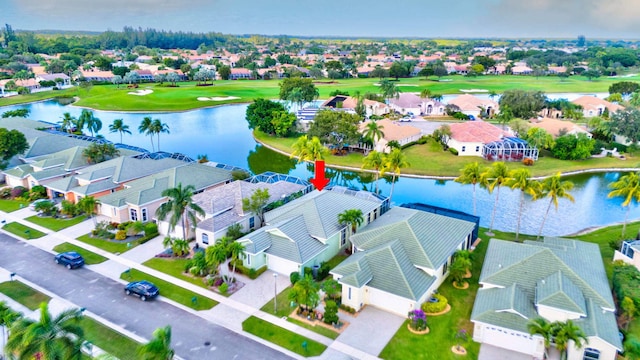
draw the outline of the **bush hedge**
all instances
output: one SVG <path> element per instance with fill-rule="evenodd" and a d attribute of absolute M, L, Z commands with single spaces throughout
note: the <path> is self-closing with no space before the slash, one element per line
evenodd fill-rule
<path fill-rule="evenodd" d="M 258 277 L 267 270 L 267 266 L 265 265 L 258 269 L 250 269 L 244 266 L 243 267 L 242 261 L 238 259 L 239 260 L 235 260 L 236 270 L 236 272 L 238 272 L 249 277 L 251 279 L 255 279 Z M 233 265 L 234 262 L 229 261 L 230 269 L 232 269 Z"/>
<path fill-rule="evenodd" d="M 458 155 L 458 151 L 454 148 L 449 148 L 450 153 L 452 153 L 452 154 L 457 156 Z"/>
<path fill-rule="evenodd" d="M 421 306 L 422 310 L 428 314 L 438 313 L 444 311 L 448 304 L 448 300 L 442 295 L 438 294 L 434 294 L 431 298 L 437 299 L 437 302 L 428 302 L 430 301 L 424 302 Z"/>
<path fill-rule="evenodd" d="M 615 262 L 613 270 L 613 291 L 615 292 L 617 299 L 624 299 L 624 297 L 629 297 L 633 300 L 637 308 L 640 308 L 640 271 L 635 267 L 627 264 Z"/>

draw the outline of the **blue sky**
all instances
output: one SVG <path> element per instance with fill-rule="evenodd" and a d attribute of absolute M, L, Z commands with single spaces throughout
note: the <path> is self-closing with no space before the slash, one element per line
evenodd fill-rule
<path fill-rule="evenodd" d="M 356 0 L 334 1 L 284 0 L 59 0 L 0 0 L 0 24 L 9 23 L 16 29 L 36 30 L 41 29 L 84 30 L 103 31 L 108 29 L 120 30 L 127 25 L 138 27 L 201 32 L 214 31 L 233 34 L 280 34 L 314 36 L 411 37 L 496 37 L 519 38 L 573 38 L 581 34 L 591 38 L 640 38 L 640 28 L 635 24 L 640 18 L 640 0 L 468 0 L 447 1 L 419 0 Z"/>

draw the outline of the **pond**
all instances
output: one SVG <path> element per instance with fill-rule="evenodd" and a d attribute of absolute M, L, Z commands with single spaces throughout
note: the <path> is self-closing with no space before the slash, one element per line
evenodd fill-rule
<path fill-rule="evenodd" d="M 210 160 L 249 169 L 254 173 L 273 171 L 290 174 L 308 179 L 313 176 L 309 166 L 272 151 L 255 142 L 244 118 L 247 105 L 239 104 L 175 113 L 126 113 L 94 111 L 95 116 L 102 120 L 103 128 L 100 133 L 113 142 L 120 142 L 120 134 L 109 132 L 108 127 L 114 119 L 121 118 L 130 128 L 132 134 L 124 134 L 123 143 L 151 149 L 151 138 L 138 133 L 137 129 L 143 117 L 159 118 L 169 126 L 171 134 L 161 134 L 160 145 L 162 151 L 183 153 L 195 159 L 198 155 L 206 154 Z M 607 185 L 619 177 L 620 173 L 603 173 L 567 177 L 576 184 L 572 193 L 576 200 L 575 204 L 561 199 L 557 213 L 552 205 L 543 233 L 547 235 L 566 235 L 591 227 L 613 224 L 624 221 L 626 209 L 621 207 L 622 199 L 607 199 Z M 459 184 L 452 181 L 441 181 L 411 178 L 400 178 L 394 187 L 393 203 L 420 202 L 472 213 L 472 186 Z M 495 230 L 514 231 L 518 214 L 519 194 L 504 187 L 500 192 L 500 200 L 494 223 Z M 76 117 L 80 114 L 81 108 L 61 105 L 54 101 L 43 102 L 0 108 L 0 112 L 26 107 L 31 110 L 30 119 L 58 122 L 65 111 Z M 334 184 L 369 190 L 374 189 L 374 175 L 327 169 L 327 174 Z M 521 233 L 537 233 L 548 204 L 547 200 L 532 202 L 527 200 L 524 207 L 521 226 Z M 481 225 L 489 227 L 495 196 L 477 188 L 477 212 L 481 217 Z M 381 192 L 388 194 L 392 186 L 388 179 L 380 179 Z M 640 219 L 640 209 L 632 204 L 629 219 Z"/>

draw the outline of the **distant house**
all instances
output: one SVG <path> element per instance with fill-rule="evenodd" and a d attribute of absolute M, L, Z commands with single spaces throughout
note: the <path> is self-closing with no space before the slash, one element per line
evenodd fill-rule
<path fill-rule="evenodd" d="M 448 275 L 448 267 L 451 263 L 453 254 L 458 250 L 469 248 L 474 239 L 472 237 L 476 223 L 413 209 L 395 207 L 350 237 L 355 249 L 353 254 L 330 272 L 342 286 L 342 303 L 359 310 L 366 304 L 403 316 L 409 311 L 416 309 L 431 296 Z"/>
<path fill-rule="evenodd" d="M 499 104 L 493 100 L 480 98 L 469 94 L 463 94 L 453 99 L 448 102 L 449 105 L 454 105 L 460 109 L 459 111 L 469 116 L 477 118 L 481 116 L 487 116 L 489 117 L 499 111 Z"/>
<path fill-rule="evenodd" d="M 391 109 L 398 113 L 405 115 L 411 114 L 414 115 L 422 115 L 424 107 L 423 105 L 424 99 L 417 95 L 412 93 L 400 93 L 397 98 L 393 98 L 389 99 L 389 105 Z"/>
<path fill-rule="evenodd" d="M 590 138 L 593 136 L 582 126 L 578 125 L 574 122 L 551 118 L 544 118 L 540 119 L 530 119 L 530 126 L 532 127 L 544 129 L 547 133 L 551 134 L 555 139 L 563 134 L 577 135 L 581 133 L 586 134 Z"/>
<path fill-rule="evenodd" d="M 56 82 L 56 86 L 65 86 L 70 84 L 70 77 L 67 75 L 63 73 L 53 73 L 51 74 L 42 74 L 38 75 L 35 77 L 36 81 L 40 82 L 41 81 L 52 81 Z"/>
<path fill-rule="evenodd" d="M 338 109 L 347 109 L 355 111 L 358 101 L 356 98 L 344 95 L 337 95 L 330 98 L 323 103 L 320 107 L 328 107 Z M 381 116 L 385 115 L 389 113 L 389 106 L 383 103 L 376 101 L 367 99 L 363 99 L 363 104 L 365 107 L 366 116 L 369 117 L 373 115 Z"/>
<path fill-rule="evenodd" d="M 382 199 L 372 193 L 350 190 L 337 186 L 321 191 L 314 191 L 287 204 L 265 213 L 265 226 L 237 240 L 245 247 L 243 265 L 254 270 L 266 266 L 273 271 L 283 274 L 297 272 L 302 273 L 305 267 L 319 266 L 321 262 L 327 261 L 349 246 L 347 224 L 338 223 L 338 214 L 351 209 L 360 209 L 364 217 L 363 225 L 373 221 L 388 209 L 388 199 Z"/>
<path fill-rule="evenodd" d="M 612 103 L 594 96 L 583 96 L 571 101 L 571 102 L 582 107 L 584 117 L 588 117 L 601 116 L 605 112 L 605 108 L 611 114 L 619 110 L 624 109 L 624 107 L 620 105 Z"/>
<path fill-rule="evenodd" d="M 622 243 L 620 250 L 615 250 L 613 261 L 620 260 L 630 265 L 634 266 L 640 270 L 640 240 L 627 240 Z"/>
<path fill-rule="evenodd" d="M 542 360 L 544 353 L 544 342 L 542 336 L 530 334 L 527 326 L 528 322 L 537 318 L 543 318 L 550 322 L 571 320 L 585 332 L 588 341 L 579 349 L 570 344 L 568 350 L 568 359 L 589 359 L 614 360 L 622 347 L 615 313 L 616 309 L 598 245 L 575 240 L 545 237 L 544 241 L 525 241 L 521 243 L 491 239 L 488 247 L 479 281 L 481 287 L 477 292 L 471 318 L 474 325 L 473 340 L 481 343 L 480 360 L 484 351 L 497 348 L 501 357 L 506 359 L 531 357 Z"/>
<path fill-rule="evenodd" d="M 482 156 L 483 146 L 492 142 L 502 140 L 504 137 L 513 135 L 499 127 L 481 120 L 469 121 L 461 123 L 453 123 L 449 125 L 451 131 L 451 135 L 447 142 L 448 146 L 457 150 L 459 156 Z"/>
<path fill-rule="evenodd" d="M 110 71 L 81 71 L 82 75 L 83 78 L 87 81 L 106 82 L 110 82 L 113 80 L 114 74 Z"/>
<path fill-rule="evenodd" d="M 232 68 L 229 76 L 229 80 L 250 79 L 252 78 L 252 74 L 251 70 L 244 68 Z"/>
<path fill-rule="evenodd" d="M 527 75 L 532 73 L 533 71 L 534 70 L 525 65 L 517 65 L 512 67 L 511 72 L 514 75 Z"/>
<path fill-rule="evenodd" d="M 373 150 L 386 153 L 390 152 L 390 148 L 387 146 L 390 141 L 397 141 L 401 146 L 419 140 L 422 135 L 421 129 L 408 125 L 399 125 L 394 121 L 387 119 L 383 119 L 375 121 L 378 125 L 383 127 L 382 131 L 385 135 L 380 139 L 376 139 Z M 367 124 L 372 121 L 367 121 L 360 124 L 360 133 L 365 133 Z"/>
<path fill-rule="evenodd" d="M 442 116 L 446 115 L 446 106 L 442 102 L 429 98 L 428 98 L 423 101 L 422 106 L 423 107 L 422 111 L 422 115 L 427 116 Z"/>

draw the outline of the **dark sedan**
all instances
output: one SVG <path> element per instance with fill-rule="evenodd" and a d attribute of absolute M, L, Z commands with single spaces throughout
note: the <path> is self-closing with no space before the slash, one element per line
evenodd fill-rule
<path fill-rule="evenodd" d="M 125 294 L 129 295 L 133 294 L 139 296 L 142 301 L 146 301 L 147 299 L 156 298 L 159 294 L 159 289 L 153 284 L 145 280 L 141 280 L 143 281 L 138 281 L 129 283 L 125 288 Z"/>
<path fill-rule="evenodd" d="M 85 263 L 84 259 L 79 253 L 72 251 L 68 252 L 64 252 L 56 255 L 54 259 L 56 263 L 66 266 L 68 269 L 72 269 L 82 267 Z"/>

